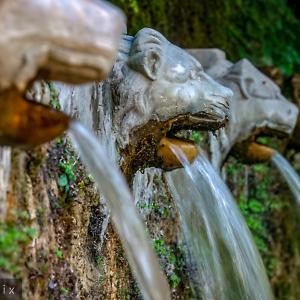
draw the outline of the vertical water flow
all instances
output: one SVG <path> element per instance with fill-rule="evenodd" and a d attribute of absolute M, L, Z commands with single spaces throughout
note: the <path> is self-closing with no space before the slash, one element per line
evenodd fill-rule
<path fill-rule="evenodd" d="M 298 205 L 300 205 L 300 178 L 296 171 L 295 171 L 289 163 L 280 153 L 276 152 L 273 153 L 272 160 L 273 164 L 275 165 L 282 175 L 288 184 L 292 193 L 294 196 L 296 200 Z"/>
<path fill-rule="evenodd" d="M 185 240 L 188 247 L 192 263 L 196 265 L 197 271 L 196 275 L 200 280 L 201 286 L 200 291 L 202 299 L 251 300 L 268 300 L 273 298 L 263 263 L 246 224 L 228 188 L 206 158 L 201 154 L 191 166 L 179 148 L 173 148 L 172 150 L 184 166 L 184 170 L 178 170 L 170 172 L 166 175 L 169 186 L 178 207 Z"/>
<path fill-rule="evenodd" d="M 105 198 L 109 207 L 114 225 L 120 236 L 131 267 L 135 275 L 144 299 L 155 300 L 166 300 L 170 299 L 170 294 L 167 282 L 161 271 L 158 261 L 148 240 L 143 224 L 140 219 L 136 210 L 132 197 L 125 180 L 115 165 L 109 158 L 104 148 L 93 135 L 78 122 L 73 122 L 70 127 L 70 135 L 74 144 L 79 152 L 83 161 L 94 178 L 98 186 Z"/>

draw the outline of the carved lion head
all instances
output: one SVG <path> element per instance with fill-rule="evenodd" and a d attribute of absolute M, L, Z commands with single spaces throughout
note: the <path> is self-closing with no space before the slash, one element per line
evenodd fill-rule
<path fill-rule="evenodd" d="M 193 54 L 202 62 L 203 60 L 208 72 L 212 74 L 220 83 L 230 88 L 234 93 L 230 108 L 230 117 L 226 128 L 220 130 L 215 137 L 211 137 L 211 141 L 213 145 L 211 148 L 212 156 L 213 162 L 217 167 L 221 166 L 227 155 L 231 152 L 247 162 L 254 162 L 259 161 L 259 156 L 251 157 L 247 154 L 249 145 L 257 141 L 258 137 L 269 135 L 281 138 L 290 136 L 297 122 L 298 111 L 297 107 L 283 96 L 278 86 L 269 78 L 262 73 L 250 63 L 247 59 L 243 59 L 234 64 L 225 59 L 225 54 L 217 49 L 193 50 Z"/>
<path fill-rule="evenodd" d="M 230 88 L 234 91 L 234 103 L 232 106 L 232 114 L 233 120 L 243 127 L 239 137 L 239 141 L 258 131 L 267 133 L 269 131 L 279 134 L 286 135 L 290 135 L 294 129 L 298 115 L 298 111 L 297 107 L 283 96 L 278 86 L 270 79 L 253 66 L 247 59 L 243 59 L 232 66 L 229 71 L 220 81 Z"/>
<path fill-rule="evenodd" d="M 298 108 L 291 102 L 286 99 L 281 93 L 280 89 L 273 81 L 258 70 L 248 60 L 243 59 L 232 66 L 229 71 L 220 81 L 230 88 L 234 91 L 234 98 L 232 106 L 232 118 L 231 122 L 239 126 L 239 131 L 233 135 L 235 139 L 236 146 L 234 148 L 234 153 L 247 162 L 256 162 L 260 161 L 260 155 L 256 156 L 253 152 L 246 151 L 250 144 L 257 141 L 257 138 L 261 136 L 275 136 L 281 138 L 289 137 L 292 133 L 296 124 L 298 116 Z M 229 130 L 237 131 L 231 125 Z M 252 155 L 244 155 L 241 153 L 249 153 Z M 260 151 L 256 147 L 257 152 Z"/>
<path fill-rule="evenodd" d="M 148 165 L 161 166 L 161 162 L 155 155 L 160 140 L 166 136 L 172 136 L 180 129 L 196 129 L 215 130 L 225 125 L 229 110 L 229 101 L 232 95 L 231 91 L 215 81 L 205 73 L 200 63 L 185 51 L 171 43 L 157 31 L 150 29 L 141 29 L 132 40 L 128 52 L 128 56 L 120 58 L 115 65 L 111 77 L 111 82 L 116 113 L 115 117 L 117 126 L 120 130 L 121 147 L 127 149 L 127 153 L 133 157 L 136 162 L 141 159 Z M 136 153 L 144 153 L 138 158 Z"/>

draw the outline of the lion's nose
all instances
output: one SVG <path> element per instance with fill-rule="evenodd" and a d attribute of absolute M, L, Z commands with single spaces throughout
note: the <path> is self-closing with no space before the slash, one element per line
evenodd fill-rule
<path fill-rule="evenodd" d="M 230 103 L 233 96 L 233 94 L 232 90 L 226 87 L 220 85 L 220 89 L 219 87 L 218 91 L 213 91 L 212 94 L 213 97 L 218 99 L 218 102 L 224 106 L 224 108 L 229 109 L 230 107 Z"/>
<path fill-rule="evenodd" d="M 227 101 L 229 104 L 229 100 L 230 102 L 233 96 L 233 94 L 232 90 L 226 87 L 223 87 L 224 90 L 223 93 L 224 96 L 223 96 Z"/>
<path fill-rule="evenodd" d="M 287 110 L 287 116 L 292 120 L 291 123 L 295 125 L 293 127 L 297 126 L 297 121 L 299 124 L 298 120 L 300 120 L 300 116 L 299 109 L 297 106 L 292 103 L 288 103 L 290 104 L 288 109 Z"/>

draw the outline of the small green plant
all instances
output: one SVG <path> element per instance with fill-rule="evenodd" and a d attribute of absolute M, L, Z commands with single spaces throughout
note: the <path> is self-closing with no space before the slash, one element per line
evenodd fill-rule
<path fill-rule="evenodd" d="M 60 291 L 64 296 L 67 296 L 69 294 L 69 290 L 67 288 L 63 287 L 62 288 L 61 286 Z"/>
<path fill-rule="evenodd" d="M 63 252 L 59 249 L 56 249 L 54 253 L 57 258 L 62 259 L 64 258 Z"/>
<path fill-rule="evenodd" d="M 71 143 L 67 138 L 64 137 L 55 142 L 56 164 L 56 179 L 58 187 L 60 192 L 60 196 L 56 204 L 56 209 L 68 207 L 84 197 L 88 194 L 92 197 L 97 196 L 94 192 L 93 185 L 94 180 L 92 176 L 86 172 L 86 170 L 82 164 L 76 152 L 75 152 Z"/>
<path fill-rule="evenodd" d="M 226 165 L 226 169 L 228 174 L 230 175 L 234 175 L 240 172 L 241 170 L 241 165 L 236 161 L 232 161 Z"/>
<path fill-rule="evenodd" d="M 148 209 L 153 210 L 157 210 L 161 207 L 158 204 L 154 203 L 152 203 L 138 202 L 138 207 L 141 209 Z"/>
<path fill-rule="evenodd" d="M 143 202 L 139 201 L 137 205 L 139 209 L 144 210 L 150 210 L 157 214 L 159 214 L 162 218 L 166 218 L 170 216 L 170 206 L 169 206 L 162 204 L 158 204 L 154 202 L 150 203 Z"/>
<path fill-rule="evenodd" d="M 30 243 L 36 236 L 37 234 L 36 230 L 30 227 L 23 227 L 16 225 L 18 224 L 0 222 L 0 269 L 1 269 L 13 274 L 17 273 L 19 270 L 18 264 L 21 256 L 23 247 Z"/>
<path fill-rule="evenodd" d="M 71 159 L 73 160 L 66 161 L 62 161 L 59 163 L 59 167 L 60 169 L 63 173 L 59 175 L 58 180 L 58 184 L 65 192 L 69 192 L 70 186 L 71 183 L 75 181 L 76 178 L 74 168 L 76 161 L 75 159 Z"/>
<path fill-rule="evenodd" d="M 64 152 L 64 156 L 60 159 L 58 166 L 61 172 L 58 177 L 57 182 L 59 187 L 67 194 L 68 194 L 70 190 L 70 186 L 76 179 L 76 168 L 78 160 L 77 159 L 74 155 L 73 150 L 71 150 L 71 146 L 67 143 L 66 144 L 60 143 L 61 146 L 65 146 Z"/>
<path fill-rule="evenodd" d="M 196 143 L 199 144 L 203 141 L 203 137 L 201 133 L 198 131 L 192 131 L 192 133 L 190 139 Z"/>
<path fill-rule="evenodd" d="M 168 266 L 169 272 L 168 277 L 172 288 L 175 288 L 180 284 L 181 280 L 179 276 L 178 277 L 178 273 L 182 271 L 182 265 L 181 257 L 179 258 L 176 256 L 174 251 L 170 246 L 166 245 L 164 241 L 161 239 L 155 239 L 153 243 L 154 243 L 154 248 L 159 256 L 164 261 L 165 261 Z M 182 254 L 179 248 L 178 250 L 179 256 Z"/>
<path fill-rule="evenodd" d="M 264 164 L 255 164 L 253 167 L 254 171 L 258 173 L 265 173 L 267 169 L 267 166 Z M 264 189 L 265 191 L 265 188 Z"/>
<path fill-rule="evenodd" d="M 55 109 L 58 110 L 62 109 L 61 108 L 59 100 L 57 91 L 56 91 L 52 82 L 47 82 L 49 88 L 50 94 L 50 106 Z"/>
<path fill-rule="evenodd" d="M 62 145 L 64 142 L 63 138 L 59 137 L 55 139 L 56 146 L 57 145 Z"/>
<path fill-rule="evenodd" d="M 174 288 L 175 288 L 180 284 L 181 280 L 179 276 L 177 274 L 173 273 L 170 277 L 171 286 Z"/>

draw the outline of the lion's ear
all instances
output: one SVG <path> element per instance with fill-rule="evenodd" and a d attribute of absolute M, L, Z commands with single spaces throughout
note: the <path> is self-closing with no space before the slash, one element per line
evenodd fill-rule
<path fill-rule="evenodd" d="M 140 52 L 131 57 L 128 62 L 129 66 L 133 69 L 140 72 L 149 79 L 152 80 L 156 80 L 160 69 L 162 64 L 161 53 L 162 52 L 155 49 L 147 49 L 146 51 Z"/>
<path fill-rule="evenodd" d="M 161 60 L 160 53 L 156 51 L 153 49 L 146 51 L 143 64 L 144 73 L 148 78 L 152 80 L 156 80 L 161 66 Z"/>

